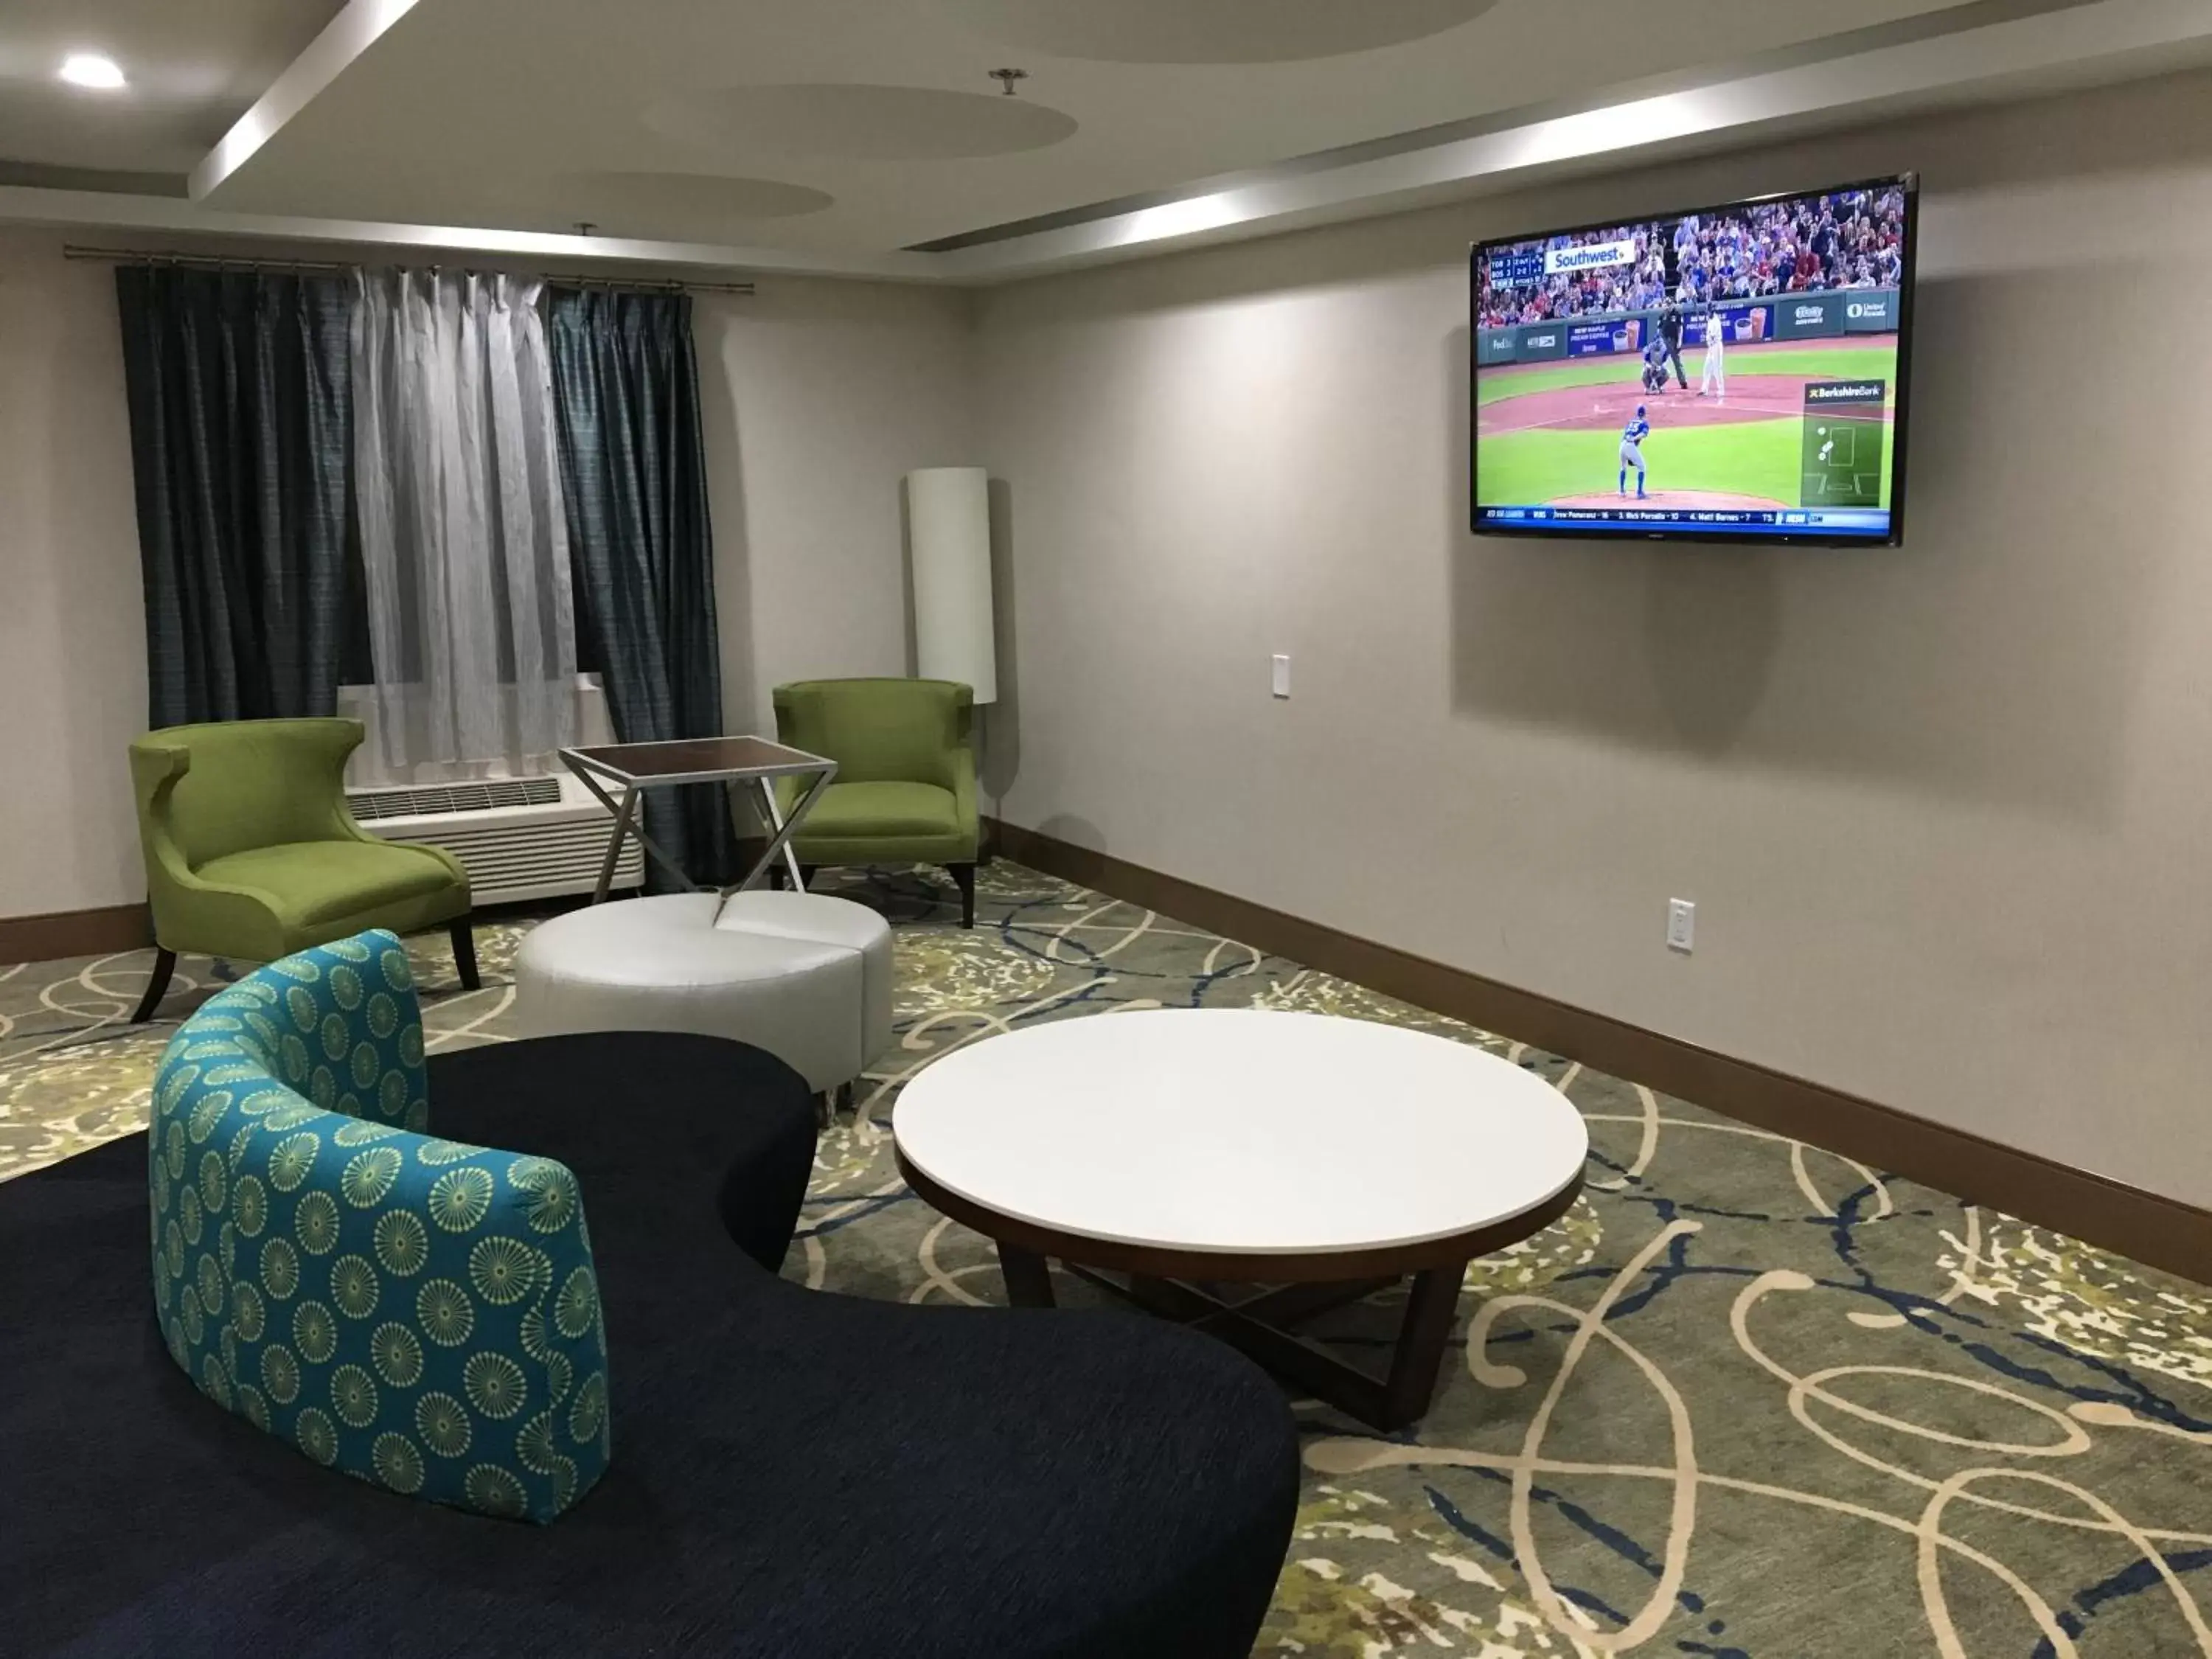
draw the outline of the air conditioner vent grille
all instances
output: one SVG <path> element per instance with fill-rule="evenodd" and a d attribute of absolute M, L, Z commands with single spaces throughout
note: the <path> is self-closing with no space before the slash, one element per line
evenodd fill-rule
<path fill-rule="evenodd" d="M 546 776 L 430 787 L 352 792 L 346 798 L 356 819 L 368 821 L 408 817 L 452 815 L 505 807 L 556 804 L 562 799 L 559 779 Z"/>

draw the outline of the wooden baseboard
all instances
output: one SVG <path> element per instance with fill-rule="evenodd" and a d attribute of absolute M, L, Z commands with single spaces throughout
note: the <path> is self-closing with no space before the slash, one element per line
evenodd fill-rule
<path fill-rule="evenodd" d="M 1419 1006 L 1528 1043 L 1781 1134 L 1798 1139 L 2198 1281 L 2212 1280 L 2212 1212 L 1993 1140 L 1336 929 L 1030 830 L 998 821 L 990 827 L 1006 857 Z"/>
<path fill-rule="evenodd" d="M 141 903 L 0 919 L 0 965 L 106 954 L 148 946 L 154 942 L 149 905 Z"/>

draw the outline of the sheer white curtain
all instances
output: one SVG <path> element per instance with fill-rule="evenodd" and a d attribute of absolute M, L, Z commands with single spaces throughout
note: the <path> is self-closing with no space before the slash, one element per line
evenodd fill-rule
<path fill-rule="evenodd" d="M 497 274 L 397 270 L 362 272 L 351 337 L 358 514 L 374 673 L 375 722 L 386 768 L 422 781 L 483 772 L 492 762 L 512 772 L 535 769 L 550 750 L 572 739 L 575 717 L 575 651 L 568 542 L 560 481 L 550 360 L 538 301 L 542 283 Z"/>

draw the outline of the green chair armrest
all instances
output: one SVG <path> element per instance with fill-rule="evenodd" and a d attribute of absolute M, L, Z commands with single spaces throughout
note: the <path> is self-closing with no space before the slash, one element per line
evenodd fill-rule
<path fill-rule="evenodd" d="M 951 780 L 950 786 L 955 797 L 956 815 L 962 827 L 971 835 L 979 835 L 976 772 L 973 748 L 964 744 L 952 751 L 950 761 Z"/>
<path fill-rule="evenodd" d="M 238 942 L 240 955 L 276 955 L 283 928 L 270 896 L 204 881 L 192 871 L 171 829 L 170 805 L 177 784 L 191 769 L 191 750 L 185 744 L 161 743 L 150 737 L 133 744 L 131 753 L 143 851 L 157 941 L 171 950 L 191 949 L 197 939 L 217 939 Z"/>

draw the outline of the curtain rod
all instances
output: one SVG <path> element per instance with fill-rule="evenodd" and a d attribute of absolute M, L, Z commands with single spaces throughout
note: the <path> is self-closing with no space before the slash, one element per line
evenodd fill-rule
<path fill-rule="evenodd" d="M 325 260 L 256 258 L 178 252 L 110 248 L 65 244 L 61 251 L 64 259 L 286 271 L 342 273 L 362 269 L 359 264 Z M 625 290 L 705 292 L 750 296 L 756 293 L 756 284 L 748 281 L 726 283 L 614 277 L 576 273 L 538 273 L 544 282 L 556 285 Z"/>

